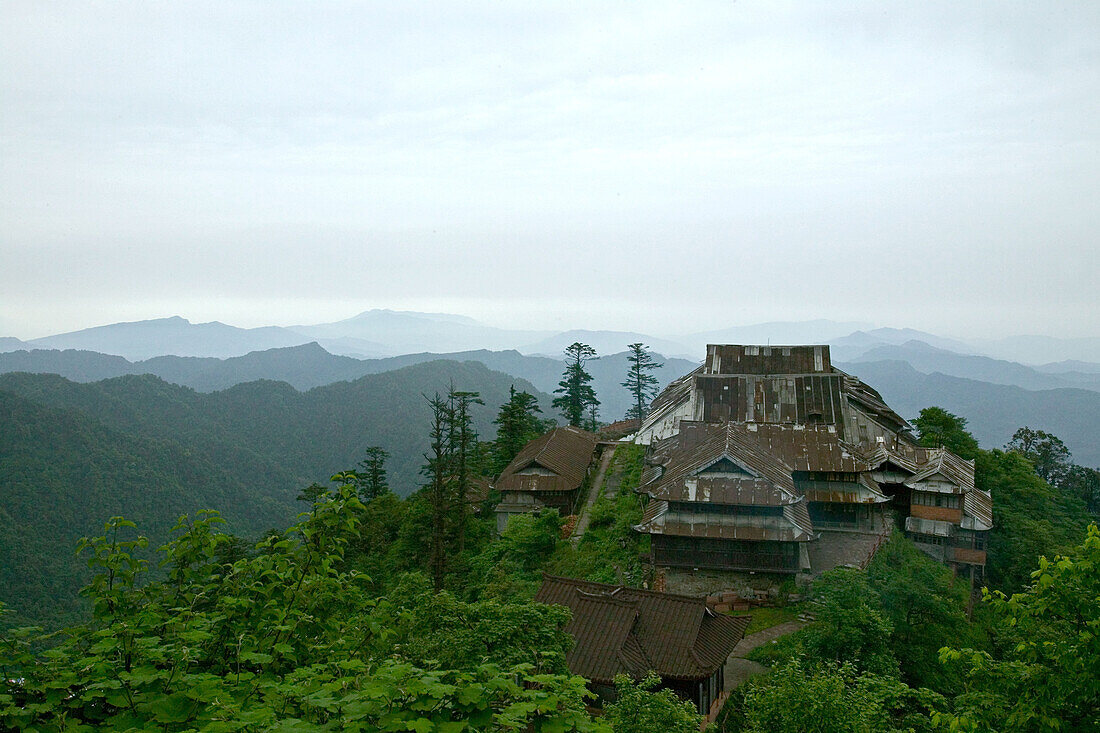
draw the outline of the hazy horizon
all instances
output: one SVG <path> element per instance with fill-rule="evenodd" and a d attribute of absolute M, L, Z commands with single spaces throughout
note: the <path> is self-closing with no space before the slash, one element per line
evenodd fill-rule
<path fill-rule="evenodd" d="M 513 6 L 491 3 L 374 5 L 233 3 L 51 5 L 10 1 L 0 14 L 0 334 L 28 339 L 113 323 L 174 316 L 246 327 L 334 322 L 371 308 L 457 313 L 500 328 L 617 330 L 666 335 L 777 321 L 858 321 L 966 339 L 1027 334 L 1073 337 L 1100 336 L 1096 282 L 1100 259 L 1100 5 L 1047 2 L 988 5 L 759 3 Z"/>

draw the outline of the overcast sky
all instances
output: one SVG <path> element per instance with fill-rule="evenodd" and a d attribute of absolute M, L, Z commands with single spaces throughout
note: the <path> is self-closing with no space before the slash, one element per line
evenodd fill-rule
<path fill-rule="evenodd" d="M 738 1 L 711 3 L 270 3 L 1 3 L 0 12 L 0 334 L 27 338 L 112 322 L 173 315 L 245 326 L 333 321 L 372 307 L 459 312 L 495 325 L 538 328 L 616 328 L 663 334 L 775 320 L 852 319 L 965 336 L 1041 333 L 1060 336 L 1100 336 L 1100 2 L 779 3 Z"/>

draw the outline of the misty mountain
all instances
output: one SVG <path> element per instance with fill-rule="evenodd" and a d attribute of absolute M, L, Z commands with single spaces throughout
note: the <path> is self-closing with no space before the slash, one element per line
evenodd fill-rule
<path fill-rule="evenodd" d="M 0 337 L 0 353 L 18 350 L 27 348 L 27 344 L 18 338 L 12 337 Z"/>
<path fill-rule="evenodd" d="M 856 363 L 880 361 L 904 361 L 921 373 L 930 374 L 936 372 L 990 383 L 1014 385 L 1030 390 L 1054 389 L 1068 387 L 1075 387 L 1100 391 L 1100 374 L 1092 375 L 1071 372 L 1062 374 L 1044 373 L 1018 363 L 981 356 L 959 354 L 934 347 L 921 341 L 908 341 L 903 344 L 873 347 L 851 362 Z"/>
<path fill-rule="evenodd" d="M 870 324 L 859 322 L 839 322 L 823 319 L 794 322 L 772 322 L 727 328 L 670 337 L 691 346 L 693 353 L 698 353 L 701 360 L 707 344 L 764 344 L 781 345 L 830 343 L 834 340 L 860 329 L 872 328 Z"/>
<path fill-rule="evenodd" d="M 217 322 L 194 324 L 182 317 L 175 317 L 113 324 L 29 340 L 25 343 L 32 348 L 65 350 L 70 349 L 93 351 L 125 357 L 130 360 L 140 360 L 166 354 L 183 356 L 223 358 L 242 355 L 253 351 L 298 345 L 312 340 L 280 326 L 243 329 Z"/>
<path fill-rule="evenodd" d="M 923 374 L 907 363 L 899 361 L 879 361 L 836 365 L 841 369 L 859 377 L 879 391 L 888 403 L 904 417 L 912 420 L 923 407 L 938 406 L 968 419 L 968 426 L 984 448 L 1002 448 L 1020 426 L 1047 431 L 1061 438 L 1072 452 L 1074 461 L 1087 466 L 1100 467 L 1100 393 L 1084 389 L 1068 388 L 1031 391 L 1017 386 L 993 384 L 938 373 Z"/>
<path fill-rule="evenodd" d="M 76 350 L 57 351 L 37 350 L 0 354 L 0 373 L 21 372 L 57 374 L 75 382 L 89 382 L 126 375 L 151 374 L 169 382 L 204 392 L 226 389 L 237 384 L 262 379 L 282 381 L 301 391 L 435 360 L 474 361 L 531 383 L 539 390 L 550 394 L 556 389 L 566 366 L 563 361 L 546 357 L 523 355 L 516 351 L 494 351 L 482 350 L 451 353 L 419 353 L 381 359 L 362 360 L 331 354 L 314 342 L 306 345 L 261 351 L 226 359 L 166 356 L 135 362 L 116 356 Z M 601 401 L 601 416 L 608 422 L 621 418 L 630 406 L 630 394 L 621 386 L 628 369 L 626 352 L 592 360 L 587 367 L 593 376 L 593 384 Z M 696 363 L 680 359 L 669 359 L 654 353 L 655 361 L 667 365 L 655 372 L 662 386 L 694 368 Z"/>
<path fill-rule="evenodd" d="M 918 341 L 943 350 L 964 354 L 976 354 L 976 349 L 972 346 L 960 341 L 908 328 L 876 328 L 874 329 L 856 331 L 846 336 L 831 340 L 830 345 L 832 358 L 837 361 L 852 361 L 861 357 L 872 349 L 893 345 L 902 345 L 912 341 Z"/>
<path fill-rule="evenodd" d="M 973 339 L 974 347 L 982 353 L 997 358 L 1020 362 L 1026 364 L 1045 364 L 1058 361 L 1073 360 L 1096 363 L 1100 361 L 1100 337 L 1074 338 L 1061 338 L 1033 335 L 1025 335 L 996 339 Z"/>
<path fill-rule="evenodd" d="M 576 342 L 584 343 L 592 347 L 599 355 L 606 355 L 626 352 L 632 343 L 643 343 L 653 351 L 677 357 L 685 358 L 693 351 L 690 347 L 677 342 L 633 332 L 576 330 L 569 330 L 535 342 L 522 345 L 518 350 L 522 353 L 560 358 L 567 347 Z"/>
<path fill-rule="evenodd" d="M 376 309 L 361 313 L 349 319 L 325 324 L 293 326 L 290 330 L 313 339 L 327 339 L 334 350 L 340 348 L 341 339 L 355 339 L 378 343 L 384 354 L 393 355 L 418 352 L 453 352 L 474 349 L 511 349 L 520 344 L 548 337 L 552 332 L 497 329 L 461 316 Z"/>
<path fill-rule="evenodd" d="M 220 455 L 233 465 L 246 463 L 249 455 L 276 462 L 299 483 L 326 479 L 335 472 L 355 466 L 367 445 L 379 445 L 391 453 L 391 482 L 395 491 L 406 494 L 419 485 L 418 473 L 427 444 L 426 432 L 430 411 L 423 395 L 445 390 L 452 380 L 461 389 L 481 392 L 485 405 L 475 407 L 472 413 L 478 433 L 488 440 L 496 434 L 492 421 L 513 384 L 538 396 L 543 409 L 550 415 L 549 397 L 524 380 L 489 369 L 480 363 L 436 360 L 300 392 L 284 382 L 265 380 L 243 383 L 222 391 L 203 393 L 170 383 L 151 375 L 130 375 L 82 385 L 56 376 L 13 373 L 0 376 L 0 388 L 54 409 L 80 410 L 109 428 L 144 437 L 174 441 Z M 262 470 L 251 474 L 264 480 Z"/>
<path fill-rule="evenodd" d="M 1076 360 L 1065 360 L 1036 366 L 1035 369 L 1040 372 L 1056 374 L 1100 374 L 1100 363 L 1095 363 Z"/>

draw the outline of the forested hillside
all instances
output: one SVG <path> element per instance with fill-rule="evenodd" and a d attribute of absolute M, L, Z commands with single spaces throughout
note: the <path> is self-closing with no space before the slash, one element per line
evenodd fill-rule
<path fill-rule="evenodd" d="M 98 532 L 107 518 L 122 514 L 140 523 L 158 544 L 179 515 L 209 508 L 221 509 L 232 532 L 255 537 L 268 528 L 284 526 L 297 510 L 294 499 L 302 480 L 274 461 L 238 449 L 210 450 L 164 438 L 141 436 L 110 428 L 79 410 L 48 407 L 0 389 L 0 581 L 0 601 L 16 609 L 24 619 L 51 625 L 79 617 L 76 591 L 91 576 L 86 566 L 72 555 L 78 538 Z"/>
<path fill-rule="evenodd" d="M 492 421 L 512 386 L 534 392 L 532 386 L 474 363 L 436 361 L 300 393 L 284 383 L 265 381 L 242 384 L 226 391 L 204 394 L 144 374 L 81 385 L 53 375 L 9 374 L 0 377 L 0 495 L 5 498 L 0 513 L 0 600 L 38 621 L 50 623 L 73 618 L 77 589 L 88 575 L 83 565 L 70 552 L 79 537 L 97 532 L 108 518 L 119 514 L 140 522 L 156 547 L 179 515 L 212 508 L 223 513 L 233 533 L 253 539 L 268 528 L 286 526 L 302 508 L 294 499 L 310 482 L 326 482 L 333 473 L 356 466 L 371 444 L 389 451 L 389 484 L 403 495 L 419 486 L 431 411 L 423 396 L 446 391 L 450 383 L 481 393 L 485 405 L 474 405 L 472 412 L 477 432 L 488 439 L 496 433 Z"/>
<path fill-rule="evenodd" d="M 549 393 L 557 388 L 565 365 L 564 360 L 540 356 L 526 356 L 514 350 L 499 351 L 479 350 L 444 354 L 427 352 L 377 359 L 359 359 L 331 354 L 315 342 L 298 346 L 270 349 L 227 359 L 172 356 L 160 356 L 133 363 L 118 356 L 78 350 L 37 350 L 0 353 L 0 374 L 10 372 L 54 373 L 77 382 L 88 382 L 126 375 L 152 374 L 170 382 L 204 392 L 227 389 L 241 383 L 264 379 L 286 382 L 300 391 L 436 360 L 473 361 L 529 382 L 541 391 Z M 587 364 L 601 403 L 600 414 L 606 422 L 622 419 L 631 403 L 630 395 L 622 385 L 628 368 L 627 352 L 596 358 Z M 697 365 L 684 359 L 670 359 L 654 354 L 655 361 L 665 365 L 655 373 L 662 387 Z"/>

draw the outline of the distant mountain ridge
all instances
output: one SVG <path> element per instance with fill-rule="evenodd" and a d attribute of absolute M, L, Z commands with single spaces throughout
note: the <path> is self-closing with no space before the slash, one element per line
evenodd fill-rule
<path fill-rule="evenodd" d="M 879 391 L 891 407 L 908 419 L 915 418 L 924 407 L 939 406 L 968 420 L 968 427 L 985 448 L 1002 448 L 1019 427 L 1026 426 L 1051 433 L 1062 439 L 1072 452 L 1075 463 L 1100 468 L 1100 392 L 1074 388 L 1027 390 L 1017 386 L 994 384 L 937 373 L 923 374 L 904 361 L 869 361 L 857 363 L 837 363 L 838 368 L 857 376 Z"/>
<path fill-rule="evenodd" d="M 331 354 L 314 342 L 298 346 L 265 350 L 227 359 L 163 356 L 132 363 L 121 357 L 85 351 L 19 351 L 0 354 L 0 374 L 14 372 L 53 373 L 78 382 L 91 382 L 125 375 L 152 374 L 171 383 L 190 387 L 201 392 L 209 392 L 260 379 L 283 381 L 300 391 L 435 360 L 474 361 L 531 383 L 539 390 L 551 394 L 557 387 L 565 366 L 563 361 L 547 357 L 525 356 L 514 350 L 497 352 L 482 350 L 446 354 L 422 353 L 379 359 L 363 360 Z M 601 400 L 601 415 L 609 422 L 621 418 L 630 406 L 630 396 L 621 384 L 629 368 L 625 352 L 590 361 L 587 367 L 594 377 L 594 385 Z M 656 362 L 666 365 L 655 373 L 662 385 L 694 368 L 696 363 L 680 359 L 670 359 L 655 353 Z"/>

